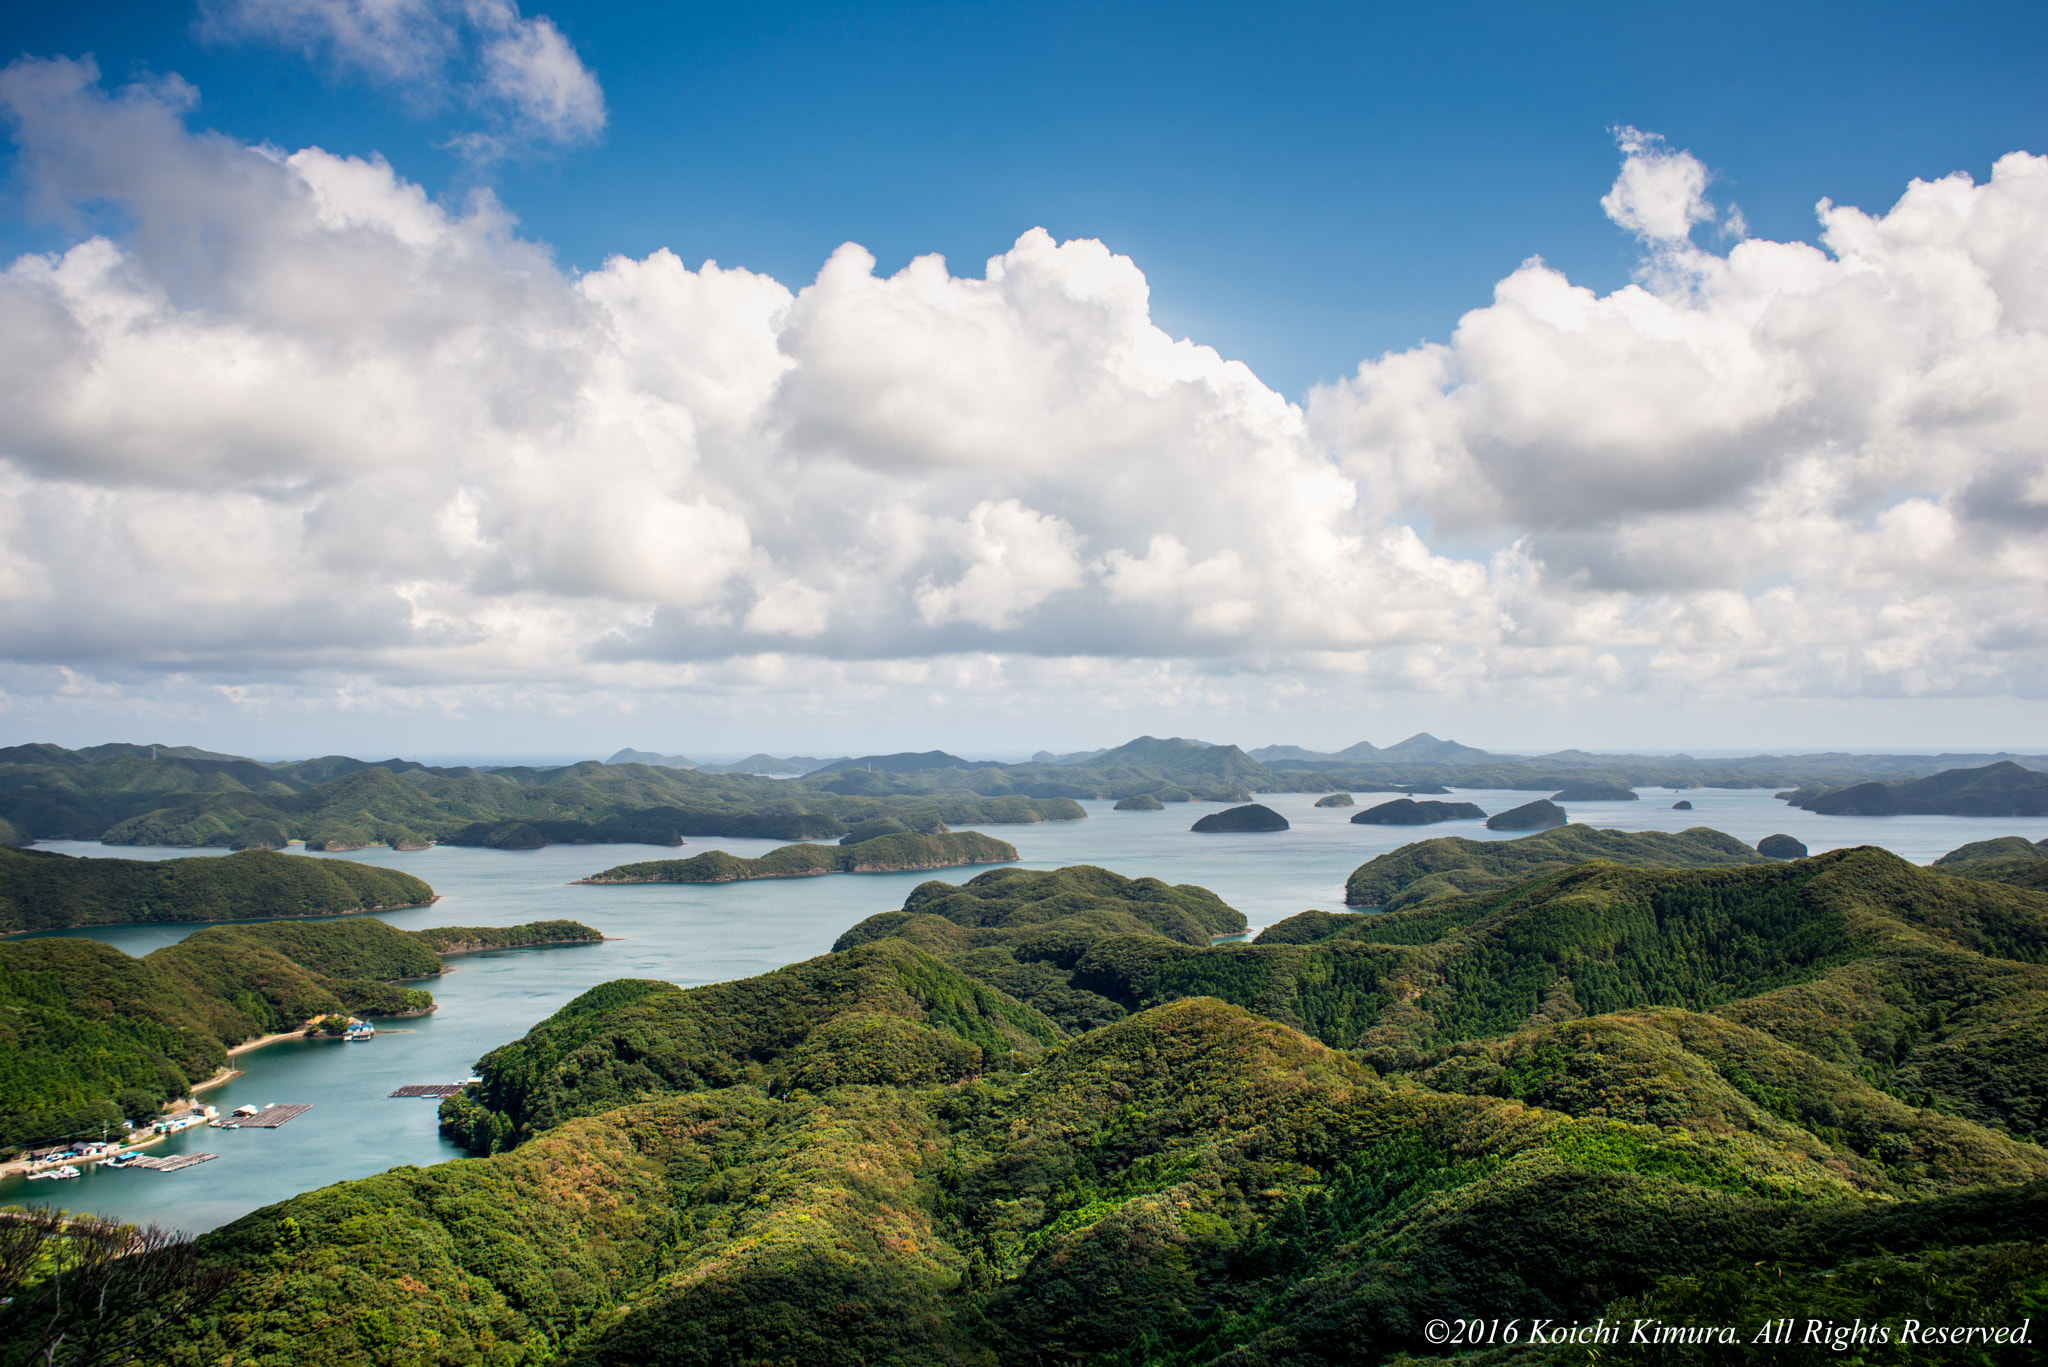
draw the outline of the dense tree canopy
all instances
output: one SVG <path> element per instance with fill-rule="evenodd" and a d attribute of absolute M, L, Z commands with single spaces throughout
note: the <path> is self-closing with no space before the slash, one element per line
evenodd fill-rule
<path fill-rule="evenodd" d="M 76 858 L 52 852 L 0 848 L 0 933 L 151 921 L 180 922 L 329 915 L 421 905 L 434 900 L 432 887 L 412 875 L 347 860 L 292 857 L 264 850 L 244 850 L 231 856 L 156 860 Z"/>
<path fill-rule="evenodd" d="M 833 953 L 753 979 L 685 991 L 655 980 L 606 983 L 483 1059 L 480 1085 L 444 1105 L 444 1126 L 485 1157 L 328 1186 L 254 1213 L 201 1241 L 234 1279 L 221 1301 L 188 1318 L 167 1359 L 178 1364 L 829 1363 L 1282 1367 L 1459 1357 L 1480 1363 L 1563 1361 L 1525 1340 L 1476 1353 L 1428 1337 L 1430 1320 L 1574 1324 L 1627 1315 L 1747 1327 L 1790 1314 L 1897 1324 L 1900 1314 L 2015 1327 L 2048 1296 L 2048 1156 L 2039 1144 L 2048 978 L 2048 897 L 1858 849 L 1805 860 L 1673 869 L 1592 861 L 1389 913 L 1303 913 L 1246 945 L 1209 943 L 1244 919 L 1205 891 L 1091 869 L 995 869 L 958 886 L 935 881 L 846 933 Z M 1972 1356 L 1866 1359 L 2021 1363 L 2033 1349 L 1983 1348 Z M 1845 1362 L 1829 1345 L 1791 1343 L 1770 1362 Z M 1711 1362 L 1737 1357 L 1643 1356 L 1624 1342 L 1601 1360 Z"/>

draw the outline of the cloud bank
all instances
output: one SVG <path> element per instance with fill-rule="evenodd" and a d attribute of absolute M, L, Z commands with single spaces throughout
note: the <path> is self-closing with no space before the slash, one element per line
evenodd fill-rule
<path fill-rule="evenodd" d="M 565 275 L 488 196 L 439 205 L 380 161 L 248 146 L 185 127 L 191 93 L 174 80 L 107 91 L 88 62 L 21 60 L 0 74 L 0 101 L 44 204 L 119 203 L 135 231 L 13 261 L 0 278 L 0 628 L 15 688 L 122 689 L 168 675 L 225 689 L 475 697 L 478 690 L 806 690 L 905 700 L 930 687 L 1164 696 L 1192 675 L 1468 699 L 2039 697 L 2048 621 L 2048 158 L 2012 153 L 1982 186 L 1961 175 L 1913 184 L 1887 213 L 1821 203 L 1822 246 L 1740 239 L 1722 255 L 1693 244 L 1699 224 L 1741 220 L 1711 204 L 1701 163 L 1632 128 L 1606 211 L 1644 246 L 1637 284 L 1600 297 L 1531 258 L 1441 344 L 1383 356 L 1292 403 L 1239 363 L 1153 326 L 1143 272 L 1101 244 L 1029 232 L 972 276 L 931 255 L 886 278 L 849 243 L 804 287 L 663 252 Z M 411 79 L 406 35 L 439 8 L 246 0 L 236 12 L 392 79 Z"/>

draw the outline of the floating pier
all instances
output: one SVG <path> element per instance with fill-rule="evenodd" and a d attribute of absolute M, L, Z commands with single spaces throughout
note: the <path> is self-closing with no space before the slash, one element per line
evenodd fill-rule
<path fill-rule="evenodd" d="M 123 1169 L 134 1168 L 165 1172 L 174 1171 L 193 1166 L 217 1158 L 216 1154 L 199 1152 L 167 1156 L 146 1156 L 140 1155 L 127 1158 L 118 1165 Z"/>
<path fill-rule="evenodd" d="M 446 1084 L 411 1084 L 402 1086 L 390 1094 L 390 1098 L 413 1098 L 417 1097 L 442 1098 L 462 1093 L 467 1084 L 463 1083 L 448 1083 Z"/>
<path fill-rule="evenodd" d="M 309 1105 L 270 1105 L 252 1115 L 238 1115 L 222 1123 L 222 1128 L 277 1128 L 313 1108 Z"/>

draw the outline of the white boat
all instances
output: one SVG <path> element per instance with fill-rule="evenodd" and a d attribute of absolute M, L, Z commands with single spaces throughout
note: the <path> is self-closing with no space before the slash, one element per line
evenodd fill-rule
<path fill-rule="evenodd" d="M 375 1028 L 365 1023 L 350 1026 L 347 1030 L 345 1037 L 348 1042 L 365 1042 L 373 1039 L 376 1032 Z"/>
<path fill-rule="evenodd" d="M 79 1168 L 67 1164 L 56 1169 L 29 1174 L 29 1180 L 49 1179 L 53 1180 L 76 1179 L 82 1175 Z"/>

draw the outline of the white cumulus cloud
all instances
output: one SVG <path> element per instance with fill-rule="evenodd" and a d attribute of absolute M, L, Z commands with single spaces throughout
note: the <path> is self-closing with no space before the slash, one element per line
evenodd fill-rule
<path fill-rule="evenodd" d="M 1650 244 L 1640 281 L 1603 297 L 1530 260 L 1443 343 L 1378 358 L 1296 405 L 1214 351 L 1156 327 L 1143 272 L 1104 245 L 1030 231 L 974 272 L 925 256 L 887 277 L 849 243 L 805 286 L 657 252 L 575 277 L 558 271 L 489 197 L 441 205 L 381 161 L 259 148 L 185 129 L 191 93 L 172 81 L 107 92 L 86 63 L 23 60 L 0 73 L 0 99 L 43 204 L 120 201 L 135 231 L 13 261 L 0 276 L 0 628 L 14 695 L 172 676 L 233 687 L 236 708 L 298 690 L 403 708 L 664 694 L 834 700 L 1046 693 L 1184 706 L 1226 685 L 1462 698 L 1971 696 L 2039 693 L 2048 567 L 2048 160 L 2014 153 L 1980 186 L 1961 176 L 1915 185 L 1886 213 L 1822 204 L 1822 247 L 1748 240 L 1717 256 L 1689 243 L 1707 179 L 1691 159 L 1634 130 L 1612 212 Z"/>
<path fill-rule="evenodd" d="M 1615 223 L 1651 243 L 1671 244 L 1686 240 L 1695 224 L 1714 220 L 1717 212 L 1704 195 L 1710 177 L 1704 165 L 1688 152 L 1670 150 L 1660 135 L 1625 126 L 1616 129 L 1616 141 L 1626 155 L 1622 170 L 1608 194 L 1601 199 L 1602 208 Z"/>

